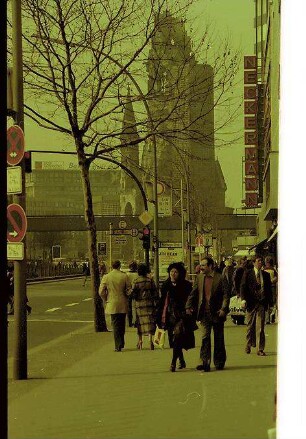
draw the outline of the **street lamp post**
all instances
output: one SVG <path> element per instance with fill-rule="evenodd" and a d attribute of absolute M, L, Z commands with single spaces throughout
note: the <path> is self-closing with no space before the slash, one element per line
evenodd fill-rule
<path fill-rule="evenodd" d="M 191 226 L 190 203 L 190 192 L 189 175 L 189 171 L 188 166 L 185 161 L 180 150 L 174 145 L 173 145 L 180 157 L 183 167 L 185 176 L 186 192 L 186 204 L 187 226 L 187 263 L 189 271 L 190 275 L 192 271 L 191 246 Z M 182 179 L 181 182 L 181 205 L 183 206 L 183 198 Z M 182 206 L 181 212 L 182 218 L 182 230 L 184 229 L 183 208 Z M 182 233 L 182 248 L 183 246 L 183 231 Z"/>

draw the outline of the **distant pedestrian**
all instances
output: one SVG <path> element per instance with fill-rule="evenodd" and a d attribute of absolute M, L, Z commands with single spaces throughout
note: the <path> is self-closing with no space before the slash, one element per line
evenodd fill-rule
<path fill-rule="evenodd" d="M 217 370 L 223 370 L 226 360 L 226 352 L 224 338 L 224 324 L 226 316 L 229 311 L 229 304 L 230 298 L 229 296 L 228 283 L 223 275 L 213 270 L 214 262 L 212 258 L 206 257 L 201 260 L 202 273 L 198 275 L 195 283 L 186 303 L 186 313 L 195 313 L 202 335 L 202 341 L 200 355 L 202 363 L 197 366 L 197 370 L 202 370 L 206 372 L 210 372 L 211 356 L 211 331 L 214 330 L 214 352 L 213 357 L 215 366 Z"/>
<path fill-rule="evenodd" d="M 270 275 L 262 270 L 262 258 L 257 256 L 254 263 L 254 267 L 245 271 L 242 277 L 240 289 L 240 293 L 242 301 L 242 306 L 246 308 L 247 331 L 245 351 L 248 355 L 251 351 L 251 347 L 255 347 L 258 346 L 257 355 L 262 356 L 266 356 L 265 350 L 265 334 L 264 330 L 265 322 L 265 312 L 272 303 L 272 293 Z"/>
<path fill-rule="evenodd" d="M 235 267 L 233 263 L 232 257 L 228 257 L 225 262 L 225 266 L 222 272 L 222 275 L 225 277 L 228 284 L 228 290 L 230 294 L 230 296 L 233 296 L 234 295 L 233 290 L 233 277 L 235 269 Z"/>
<path fill-rule="evenodd" d="M 233 292 L 236 296 L 240 297 L 240 287 L 241 281 L 243 274 L 247 267 L 247 257 L 245 256 L 239 260 L 239 264 L 236 268 L 233 275 Z"/>
<path fill-rule="evenodd" d="M 83 287 L 85 287 L 87 279 L 90 275 L 90 270 L 89 261 L 85 261 L 83 264 L 82 270 L 83 270 L 84 279 L 83 283 Z"/>
<path fill-rule="evenodd" d="M 124 336 L 125 334 L 125 324 L 126 314 L 128 310 L 128 293 L 131 287 L 127 274 L 120 270 L 121 262 L 117 260 L 112 263 L 112 270 L 108 273 L 104 275 L 101 281 L 99 289 L 99 293 L 105 304 L 105 313 L 111 315 L 111 320 L 113 328 L 115 347 L 115 351 L 119 352 L 124 348 L 125 344 Z"/>
<path fill-rule="evenodd" d="M 9 312 L 8 310 L 8 315 L 14 315 L 14 266 L 12 265 L 8 265 L 7 268 L 7 276 L 8 296 L 8 303 L 10 307 Z"/>
<path fill-rule="evenodd" d="M 137 271 L 138 267 L 137 262 L 133 260 L 133 261 L 130 262 L 129 266 L 129 270 L 127 273 L 129 279 L 132 286 L 134 280 L 138 277 L 138 275 Z M 135 322 L 136 315 L 133 316 L 132 298 L 129 294 L 128 301 L 128 321 L 129 327 L 133 327 L 133 323 Z"/>
<path fill-rule="evenodd" d="M 107 267 L 104 261 L 101 261 L 99 264 L 99 273 L 101 279 L 107 272 Z"/>
<path fill-rule="evenodd" d="M 234 303 L 239 304 L 241 303 L 240 294 L 240 289 L 241 281 L 243 274 L 246 269 L 247 265 L 247 257 L 245 256 L 239 260 L 239 264 L 238 265 L 235 269 L 232 280 L 233 280 L 233 287 L 231 295 L 232 297 L 230 302 L 234 301 Z M 234 324 L 244 324 L 245 318 L 245 310 L 240 313 L 235 314 L 231 313 L 231 318 Z M 236 295 L 236 300 L 235 298 Z"/>
<path fill-rule="evenodd" d="M 146 264 L 139 264 L 136 278 L 134 277 L 130 294 L 135 311 L 135 325 L 137 328 L 138 339 L 137 346 L 138 349 L 142 349 L 143 345 L 143 335 L 148 335 L 151 350 L 154 349 L 152 338 L 155 332 L 156 326 L 156 314 L 159 295 L 154 281 L 148 274 L 148 268 Z"/>
<path fill-rule="evenodd" d="M 177 360 L 179 360 L 179 369 L 185 368 L 186 364 L 183 353 L 183 349 L 187 350 L 195 347 L 194 333 L 195 323 L 190 316 L 187 316 L 185 307 L 188 296 L 192 289 L 192 283 L 185 279 L 186 275 L 186 269 L 182 263 L 171 263 L 167 269 L 169 276 L 167 280 L 163 283 L 161 290 L 161 297 L 158 309 L 157 323 L 159 327 L 168 330 L 168 335 L 170 348 L 173 348 L 173 354 L 170 367 L 170 371 L 175 372 Z"/>
<path fill-rule="evenodd" d="M 272 307 L 268 309 L 267 314 L 266 323 L 274 323 L 278 310 L 277 301 L 278 303 L 278 274 L 276 269 L 274 268 L 273 259 L 272 257 L 267 256 L 265 259 L 264 271 L 268 273 L 270 275 L 272 292 L 272 299 L 273 303 Z"/>
<path fill-rule="evenodd" d="M 8 303 L 10 306 L 10 308 L 8 312 L 8 315 L 14 315 L 14 265 L 8 265 L 7 270 L 8 289 L 9 289 Z M 31 314 L 32 308 L 29 304 L 28 298 L 26 295 L 26 300 L 25 304 L 27 313 L 29 315 Z"/>

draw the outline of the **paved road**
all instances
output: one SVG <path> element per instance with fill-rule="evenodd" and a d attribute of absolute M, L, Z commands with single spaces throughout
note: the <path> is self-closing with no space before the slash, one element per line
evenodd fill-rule
<path fill-rule="evenodd" d="M 90 290 L 82 287 L 79 280 L 31 286 L 28 293 L 34 311 L 29 321 L 29 379 L 25 381 L 9 381 L 9 430 L 11 439 L 44 438 L 56 439 L 141 438 L 267 438 L 267 430 L 273 426 L 273 402 L 276 378 L 276 347 L 277 325 L 266 326 L 268 357 L 258 357 L 253 351 L 249 356 L 244 353 L 245 327 L 233 325 L 230 321 L 226 323 L 225 333 L 228 358 L 225 371 L 197 372 L 195 367 L 199 360 L 199 331 L 195 331 L 197 347 L 186 354 L 187 369 L 172 374 L 168 369 L 171 357 L 170 349 L 150 351 L 147 344 L 142 351 L 137 351 L 135 329 L 129 328 L 126 335 L 126 349 L 121 353 L 113 353 L 113 333 L 93 333 L 93 324 L 85 322 L 92 319 L 92 302 L 86 299 L 90 297 Z M 10 332 L 13 328 L 13 320 L 10 324 Z M 61 308 L 53 311 L 46 311 L 53 308 Z M 78 305 L 66 306 L 73 303 Z"/>
<path fill-rule="evenodd" d="M 35 283 L 27 285 L 27 293 L 32 310 L 31 314 L 28 318 L 28 345 L 29 349 L 38 345 L 49 341 L 59 336 L 72 331 L 88 323 L 93 321 L 93 307 L 90 286 L 90 282 L 87 282 L 85 288 L 82 286 L 83 278 L 69 280 L 39 283 Z M 13 316 L 9 316 L 10 325 L 9 326 L 9 357 L 12 357 L 13 342 Z"/>

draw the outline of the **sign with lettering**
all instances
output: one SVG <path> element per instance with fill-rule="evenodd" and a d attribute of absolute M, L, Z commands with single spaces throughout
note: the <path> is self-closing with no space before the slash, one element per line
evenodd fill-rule
<path fill-rule="evenodd" d="M 257 120 L 258 106 L 257 64 L 257 57 L 254 55 L 244 57 L 244 129 L 245 156 L 245 174 L 244 178 L 245 188 L 245 207 L 257 207 L 258 203 L 258 194 L 257 192 L 259 187 L 258 180 L 258 173 L 259 169 L 258 162 L 258 124 Z"/>

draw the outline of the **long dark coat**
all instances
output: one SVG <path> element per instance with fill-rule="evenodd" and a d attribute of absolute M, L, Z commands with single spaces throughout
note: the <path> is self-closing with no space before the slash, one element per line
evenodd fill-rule
<path fill-rule="evenodd" d="M 157 315 L 157 322 L 158 326 L 173 332 L 173 340 L 174 346 L 182 348 L 187 350 L 195 347 L 194 330 L 198 328 L 195 323 L 195 318 L 192 316 L 186 315 L 185 306 L 189 295 L 192 289 L 192 283 L 186 280 L 178 281 L 174 287 L 169 277 L 164 283 L 161 290 L 161 298 L 159 304 Z M 169 296 L 169 303 L 166 312 L 166 319 L 164 324 L 162 321 L 162 315 L 166 300 L 168 294 Z"/>

